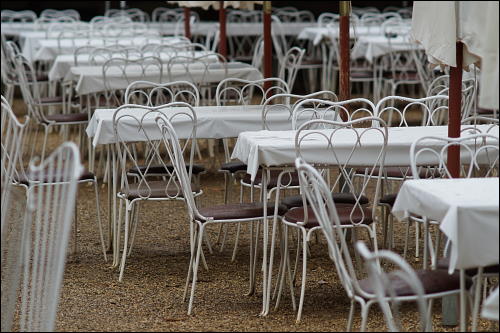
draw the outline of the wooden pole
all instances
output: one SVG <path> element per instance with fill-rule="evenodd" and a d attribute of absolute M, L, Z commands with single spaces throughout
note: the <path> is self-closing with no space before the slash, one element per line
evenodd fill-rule
<path fill-rule="evenodd" d="M 227 59 L 227 47 L 226 26 L 226 12 L 224 6 L 224 1 L 219 1 L 220 6 L 219 11 L 219 18 L 220 34 L 219 49 L 219 53 Z"/>
<path fill-rule="evenodd" d="M 340 62 L 340 73 L 339 78 L 340 96 L 340 100 L 346 100 L 350 99 L 350 44 L 349 25 L 351 6 L 351 1 L 340 1 L 340 11 L 339 34 Z M 347 115 L 342 112 L 341 116 L 344 121 L 347 121 Z"/>
<path fill-rule="evenodd" d="M 191 39 L 190 22 L 190 8 L 186 7 L 184 9 L 184 25 L 185 37 L 189 39 Z"/>
<path fill-rule="evenodd" d="M 271 1 L 264 1 L 263 10 L 263 26 L 264 48 L 263 62 L 264 72 L 264 78 L 268 78 L 272 77 L 272 52 L 271 29 L 271 7 L 272 9 Z M 267 92 L 271 84 L 267 81 L 264 85 L 264 90 Z"/>
<path fill-rule="evenodd" d="M 462 86 L 463 49 L 463 44 L 460 42 L 456 42 L 456 67 L 450 67 L 449 109 L 448 110 L 448 136 L 451 138 L 456 138 L 460 137 L 461 121 L 461 108 Z M 460 178 L 460 146 L 450 146 L 448 149 L 447 166 L 452 177 L 456 178 Z"/>

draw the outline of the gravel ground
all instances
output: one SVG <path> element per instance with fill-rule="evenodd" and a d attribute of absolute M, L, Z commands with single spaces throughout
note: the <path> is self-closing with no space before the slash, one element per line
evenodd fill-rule
<path fill-rule="evenodd" d="M 94 193 L 92 186 L 80 185 L 78 197 L 78 254 L 68 256 L 56 325 L 58 331 L 345 331 L 350 303 L 339 281 L 333 265 L 328 256 L 324 239 L 320 236 L 317 241 L 312 241 L 302 322 L 295 323 L 296 315 L 292 308 L 289 294 L 285 294 L 278 309 L 272 310 L 267 317 L 260 317 L 262 293 L 261 288 L 261 272 L 257 271 L 257 292 L 251 296 L 245 296 L 248 288 L 249 246 L 248 227 L 244 227 L 236 260 L 231 262 L 232 246 L 234 242 L 235 227 L 230 225 L 227 244 L 223 252 L 216 250 L 211 255 L 205 250 L 209 271 L 200 268 L 192 317 L 187 315 L 187 304 L 182 299 L 189 258 L 189 228 L 185 206 L 183 202 L 146 202 L 141 205 L 140 220 L 133 252 L 128 259 L 123 282 L 118 283 L 118 271 L 103 260 L 97 231 Z M 223 177 L 212 169 L 202 177 L 202 187 L 205 193 L 201 198 L 201 206 L 223 203 Z M 406 304 L 401 307 L 402 321 L 406 330 L 412 331 L 419 330 L 415 304 Z M 368 331 L 386 331 L 382 314 L 375 305 L 369 313 Z M 456 331 L 458 327 L 446 327 L 441 325 L 441 302 L 435 302 L 433 322 L 435 331 Z M 396 252 L 402 253 L 404 229 L 402 224 L 395 223 Z M 100 185 L 101 209 L 103 220 L 107 222 L 107 185 Z M 498 324 L 490 321 L 480 320 L 479 331 L 498 331 Z M 354 329 L 358 331 L 360 324 L 360 308 L 356 307 Z M 210 231 L 211 242 L 215 245 L 218 226 L 213 226 Z M 216 161 L 203 160 L 205 165 L 212 166 L 220 162 L 221 153 Z M 300 291 L 300 276 L 296 282 L 295 293 L 297 298 Z M 51 138 L 51 147 L 56 146 L 55 133 Z M 414 243 L 409 253 L 414 253 Z M 411 261 L 416 267 L 418 262 Z"/>

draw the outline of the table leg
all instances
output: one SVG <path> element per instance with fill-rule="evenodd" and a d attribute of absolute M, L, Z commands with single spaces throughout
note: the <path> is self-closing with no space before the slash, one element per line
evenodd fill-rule
<path fill-rule="evenodd" d="M 267 305 L 269 301 L 267 283 L 267 269 L 268 271 L 267 262 L 267 255 L 268 233 L 267 206 L 267 168 L 263 167 L 262 170 L 261 185 L 261 189 L 263 204 L 263 284 L 262 282 L 263 288 L 262 287 L 263 297 L 263 302 L 261 316 L 267 316 Z"/>

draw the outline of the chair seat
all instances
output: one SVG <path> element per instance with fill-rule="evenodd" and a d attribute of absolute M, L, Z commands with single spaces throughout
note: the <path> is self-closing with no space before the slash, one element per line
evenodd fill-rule
<path fill-rule="evenodd" d="M 213 218 L 215 220 L 231 220 L 238 219 L 259 218 L 263 216 L 263 207 L 262 203 L 242 203 L 240 204 L 235 204 L 221 205 L 203 208 L 199 209 L 199 213 L 204 216 Z M 267 206 L 267 212 L 268 216 L 273 216 L 275 207 L 273 203 L 269 202 Z M 278 210 L 278 215 L 283 215 L 286 211 L 286 207 L 282 205 L 279 205 Z"/>
<path fill-rule="evenodd" d="M 397 197 L 397 194 L 389 194 L 382 197 L 379 202 L 382 204 L 384 204 L 388 205 L 392 207 L 394 204 Z"/>
<path fill-rule="evenodd" d="M 141 165 L 140 167 L 139 165 L 139 169 L 143 174 L 147 168 L 148 174 L 163 174 L 172 173 L 174 168 L 172 165 L 166 165 L 167 170 L 165 170 L 165 167 L 161 165 L 153 165 L 148 168 L 145 166 Z M 194 164 L 192 170 L 193 175 L 197 175 L 201 173 L 206 171 L 206 169 L 201 165 Z M 134 174 L 138 174 L 138 172 L 137 167 L 133 167 L 128 170 L 128 173 Z M 189 166 L 187 164 L 186 167 L 188 171 Z"/>
<path fill-rule="evenodd" d="M 45 173 L 42 175 L 38 172 L 35 173 L 31 172 L 26 175 L 24 175 L 18 178 L 17 181 L 21 184 L 25 185 L 29 185 L 29 181 L 36 182 L 41 182 L 46 183 L 49 181 L 49 177 L 47 173 Z M 95 178 L 94 174 L 85 168 L 79 178 L 79 181 L 94 180 Z M 50 176 L 50 180 L 62 180 L 61 176 L 56 174 L 51 177 Z"/>
<path fill-rule="evenodd" d="M 451 275 L 445 270 L 418 270 L 415 272 L 422 285 L 426 295 L 456 290 L 460 290 L 460 276 L 457 272 Z M 409 286 L 407 282 L 399 277 L 396 272 L 392 272 L 386 275 L 390 282 L 391 287 L 395 294 L 395 296 L 416 296 L 414 290 Z M 367 293 L 374 294 L 374 288 L 373 283 L 370 278 L 358 281 L 360 288 Z M 472 284 L 471 279 L 466 279 L 466 287 L 469 288 Z"/>
<path fill-rule="evenodd" d="M 360 79 L 364 78 L 369 79 L 373 79 L 374 75 L 373 76 L 373 72 L 369 71 L 351 71 L 351 78 L 356 79 Z"/>
<path fill-rule="evenodd" d="M 360 222 L 363 224 L 368 225 L 373 222 L 371 209 L 358 207 L 354 211 L 352 215 L 352 221 L 359 224 Z M 344 203 L 335 204 L 340 221 L 341 225 L 351 225 L 351 213 L 353 209 L 353 205 Z M 304 222 L 304 207 L 296 207 L 289 209 L 283 217 L 286 222 L 293 223 L 297 223 Z M 308 207 L 307 210 L 308 215 L 308 219 L 307 224 L 304 225 L 305 228 L 310 228 L 317 227 L 320 225 L 311 207 Z"/>
<path fill-rule="evenodd" d="M 63 103 L 63 97 L 61 96 L 54 96 L 52 97 L 44 97 L 40 98 L 39 102 L 42 104 L 52 104 Z"/>
<path fill-rule="evenodd" d="M 182 190 L 180 184 L 174 182 L 162 181 L 147 181 L 147 186 L 145 182 L 129 184 L 129 188 L 124 188 L 120 191 L 128 200 L 132 200 L 140 198 L 166 198 L 183 197 Z M 200 193 L 200 187 L 192 183 L 191 188 L 194 193 Z"/>
<path fill-rule="evenodd" d="M 395 178 L 412 178 L 413 176 L 411 168 L 405 167 L 385 167 L 384 172 L 388 177 Z M 428 173 L 426 168 L 422 168 L 419 172 L 419 178 L 433 178 L 432 174 Z M 364 174 L 366 169 L 361 168 L 357 168 L 356 171 L 357 174 Z M 374 168 L 373 175 L 378 177 L 379 168 Z"/>
<path fill-rule="evenodd" d="M 88 121 L 88 114 L 86 113 L 72 113 L 68 114 L 62 114 L 48 115 L 44 117 L 50 122 L 62 123 L 79 122 L 84 122 Z"/>
<path fill-rule="evenodd" d="M 449 268 L 449 257 L 445 257 L 440 259 L 439 259 L 436 264 L 436 268 L 438 269 L 442 269 L 447 271 Z M 500 269 L 500 265 L 498 263 L 497 265 L 493 265 L 485 267 L 484 266 L 483 273 L 484 274 L 499 274 Z M 469 269 L 465 270 L 466 275 L 471 276 L 475 276 L 478 272 L 478 268 L 473 268 Z"/>
<path fill-rule="evenodd" d="M 332 198 L 335 204 L 342 203 L 354 204 L 357 201 L 353 194 L 349 193 L 332 193 Z M 301 195 L 296 195 L 294 196 L 290 196 L 286 197 L 282 200 L 281 204 L 285 205 L 288 209 L 296 207 L 303 207 L 303 201 Z M 369 203 L 369 199 L 364 195 L 360 197 L 360 204 L 364 205 Z"/>
<path fill-rule="evenodd" d="M 394 73 L 390 72 L 386 72 L 385 74 L 384 72 L 384 78 L 399 81 L 407 80 L 410 81 L 418 81 L 421 79 L 420 78 L 417 72 L 398 72 Z"/>
<path fill-rule="evenodd" d="M 281 185 L 292 186 L 299 186 L 299 178 L 297 172 L 290 172 L 290 173 L 283 175 L 281 181 Z M 282 172 L 279 170 L 270 170 L 270 176 L 268 179 L 268 184 L 267 188 L 270 189 L 276 187 L 277 185 L 279 174 Z M 259 169 L 254 181 L 254 185 L 260 185 L 262 177 L 262 170 Z M 243 177 L 242 182 L 246 184 L 251 184 L 251 174 L 247 174 Z"/>
<path fill-rule="evenodd" d="M 244 163 L 240 161 L 230 161 L 232 162 L 227 162 L 222 164 L 220 168 L 221 171 L 227 171 L 231 173 L 234 173 L 240 171 L 246 171 L 247 169 L 247 165 Z"/>

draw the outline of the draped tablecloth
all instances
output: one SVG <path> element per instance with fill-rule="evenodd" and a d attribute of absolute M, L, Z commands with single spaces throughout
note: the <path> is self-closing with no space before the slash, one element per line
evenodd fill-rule
<path fill-rule="evenodd" d="M 195 63 L 190 66 L 190 74 L 186 73 L 186 67 L 181 64 L 173 64 L 170 77 L 167 65 L 162 65 L 162 73 L 158 67 L 148 66 L 143 73 L 143 69 L 139 66 L 127 66 L 126 78 L 122 71 L 116 68 L 110 69 L 106 74 L 108 90 L 126 89 L 130 82 L 141 80 L 149 81 L 157 83 L 163 83 L 171 81 L 179 81 L 183 80 L 198 83 L 212 83 L 219 82 L 228 77 L 249 80 L 258 80 L 263 78 L 261 73 L 257 68 L 245 63 L 235 62 L 227 63 L 227 77 L 225 71 L 220 63 L 216 63 L 208 64 L 208 67 Z M 102 66 L 79 66 L 72 67 L 63 80 L 76 82 L 75 90 L 78 95 L 86 95 L 106 91 Z"/>
<path fill-rule="evenodd" d="M 485 318 L 498 321 L 499 319 L 499 288 L 497 287 L 488 297 L 484 302 L 483 305 L 483 309 L 481 315 Z"/>
<path fill-rule="evenodd" d="M 295 146 L 295 139 L 296 131 L 269 131 L 264 130 L 253 132 L 243 132 L 239 136 L 232 154 L 232 158 L 238 159 L 247 164 L 247 171 L 254 180 L 260 166 L 293 166 L 296 157 Z M 410 162 L 410 146 L 416 140 L 425 136 L 447 137 L 448 126 L 421 126 L 417 127 L 388 127 L 388 140 L 385 163 L 386 166 L 408 166 Z M 313 164 L 335 164 L 334 154 L 326 145 L 324 137 L 319 135 L 315 138 L 312 134 L 302 145 L 301 154 L 306 161 Z M 364 166 L 373 164 L 379 153 L 383 143 L 381 135 L 371 130 L 363 136 L 361 142 L 362 147 L 357 150 L 356 159 L 350 159 L 352 165 Z M 338 130 L 335 137 L 335 154 L 340 161 L 350 155 L 356 136 L 352 129 L 347 130 Z M 422 141 L 422 145 L 434 147 L 439 147 L 443 146 L 443 141 L 428 140 L 430 141 Z M 478 129 L 485 132 L 491 127 L 487 125 L 478 125 Z M 493 135 L 498 136 L 498 126 L 488 132 Z M 471 131 L 463 131 L 462 137 L 478 133 Z M 315 132 L 323 131 L 327 136 L 334 130 L 315 130 Z M 421 158 L 422 163 L 434 163 L 434 159 L 427 160 Z M 361 128 L 355 130 L 362 131 L 367 129 Z"/>
<path fill-rule="evenodd" d="M 450 241 L 451 246 L 449 270 L 450 274 L 456 269 L 466 269 L 478 267 L 484 267 L 499 263 L 499 177 L 490 178 L 427 179 L 413 180 L 408 180 L 403 183 L 400 189 L 392 211 L 395 217 L 402 219 L 407 217 L 409 213 L 426 216 L 430 219 L 440 222 L 440 228 Z"/>

